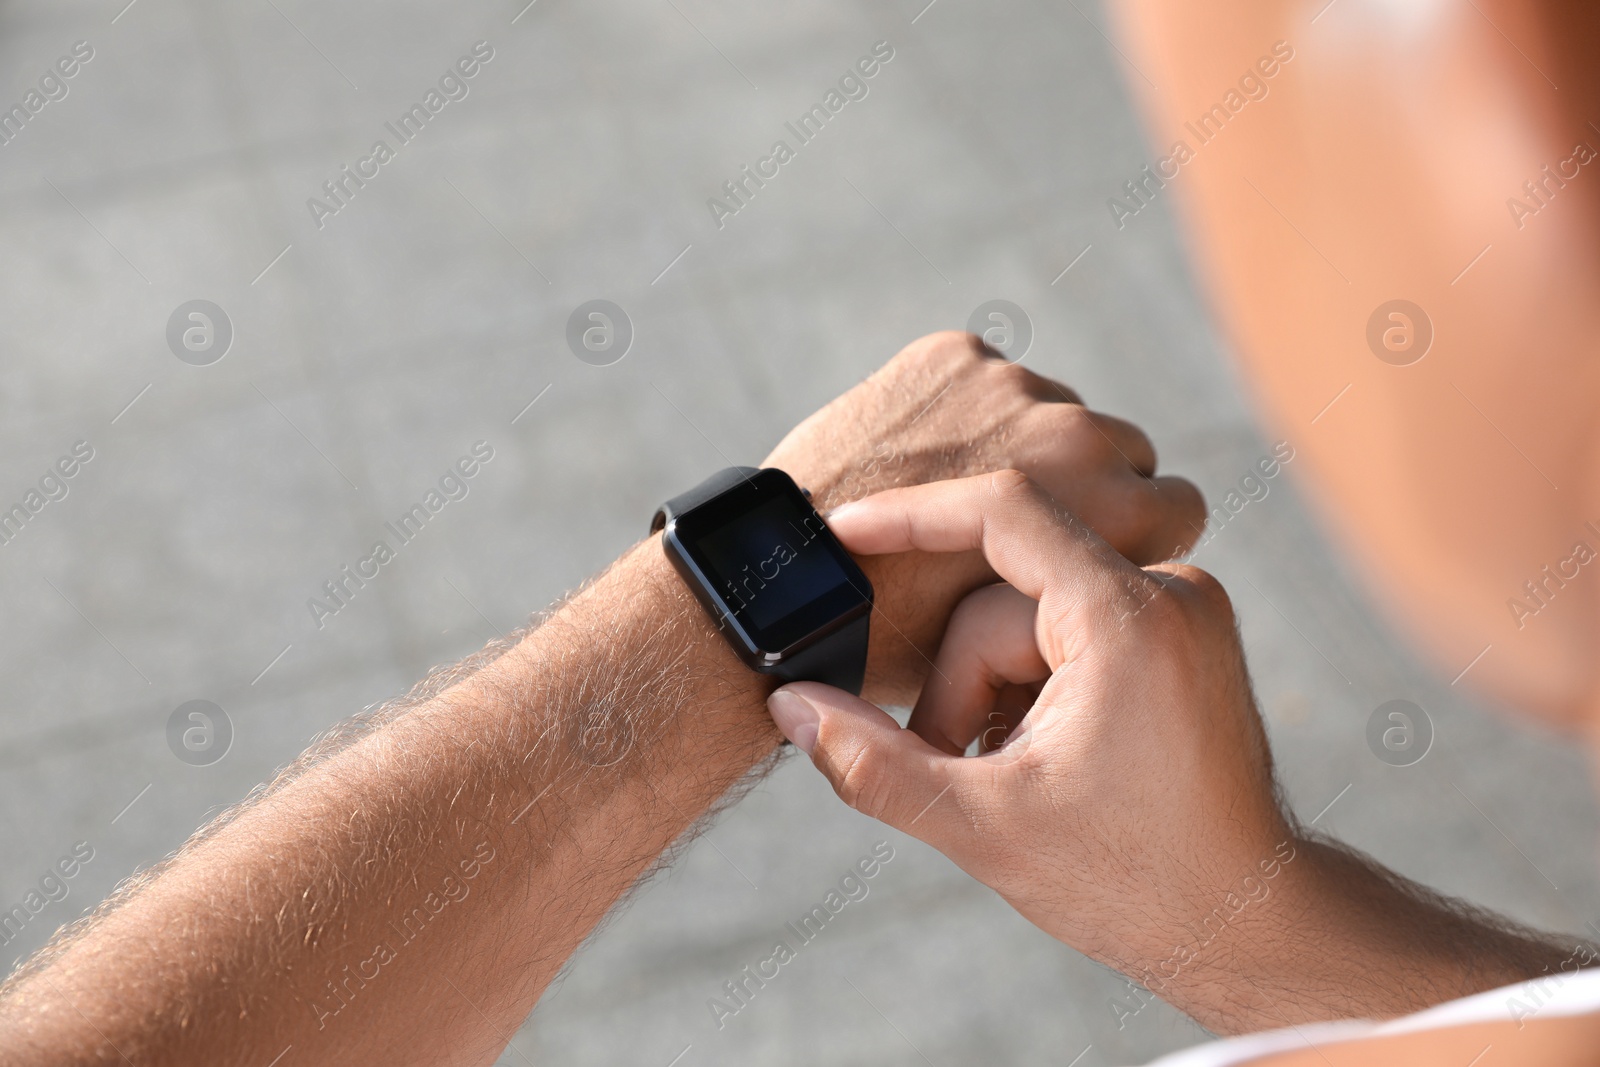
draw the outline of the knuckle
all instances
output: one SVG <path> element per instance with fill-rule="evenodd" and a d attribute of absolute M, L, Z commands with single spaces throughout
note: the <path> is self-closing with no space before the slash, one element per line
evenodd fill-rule
<path fill-rule="evenodd" d="M 1159 455 L 1154 443 L 1146 432 L 1140 427 L 1130 422 L 1118 419 L 1115 423 L 1120 432 L 1126 435 L 1129 447 L 1130 459 L 1143 469 L 1153 472 L 1159 467 Z"/>
<path fill-rule="evenodd" d="M 987 592 L 990 587 L 984 587 L 964 597 L 953 610 L 946 628 L 945 644 L 949 644 L 954 636 L 970 631 L 981 630 L 987 617 L 985 604 L 989 599 Z"/>
<path fill-rule="evenodd" d="M 979 353 L 987 360 L 989 376 L 1003 382 L 1009 386 L 1030 393 L 1037 391 L 1043 380 L 1039 375 L 1019 364 L 995 358 L 996 356 L 980 339 L 973 337 Z"/>
<path fill-rule="evenodd" d="M 1088 434 L 1098 438 L 1102 437 L 1093 412 L 1080 404 L 1064 404 L 1053 410 L 1054 417 L 1062 424 L 1065 433 L 1080 435 Z"/>
<path fill-rule="evenodd" d="M 1021 596 L 1006 582 L 997 582 L 981 587 L 965 596 L 955 607 L 946 626 L 943 647 L 950 648 L 958 647 L 959 643 L 972 641 L 983 642 L 989 638 L 998 624 L 997 620 L 1004 618 L 1015 608 L 1016 597 Z"/>
<path fill-rule="evenodd" d="M 1173 569 L 1174 576 L 1183 580 L 1184 583 L 1200 593 L 1210 602 L 1231 608 L 1231 603 L 1224 587 L 1220 581 L 1209 572 L 1196 566 L 1188 564 L 1178 564 Z"/>
<path fill-rule="evenodd" d="M 1205 534 L 1208 518 L 1203 494 L 1194 484 L 1183 478 L 1172 476 L 1161 476 L 1151 481 L 1162 502 L 1162 511 L 1156 529 L 1170 538 L 1167 542 L 1156 546 L 1164 552 L 1160 559 L 1169 560 L 1191 551 Z"/>
<path fill-rule="evenodd" d="M 1185 478 L 1173 476 L 1166 476 L 1162 480 L 1169 494 L 1175 501 L 1175 507 L 1183 519 L 1202 528 L 1207 517 L 1207 506 L 1203 492 L 1196 485 Z"/>
<path fill-rule="evenodd" d="M 992 611 L 1009 603 L 1017 594 L 1011 586 L 1004 582 L 995 582 L 978 589 L 964 597 L 952 614 L 952 626 L 957 619 L 975 618 L 987 621 Z"/>
<path fill-rule="evenodd" d="M 1041 490 L 1028 474 L 1012 467 L 993 472 L 989 476 L 990 490 L 997 499 L 1004 501 L 1018 501 L 1033 498 Z"/>
<path fill-rule="evenodd" d="M 1144 572 L 1152 587 L 1160 590 L 1153 595 L 1142 594 L 1126 634 L 1140 649 L 1150 670 L 1158 674 L 1177 672 L 1186 676 L 1211 669 L 1219 660 L 1237 656 L 1237 633 L 1230 601 L 1220 582 L 1203 570 L 1185 564 L 1161 564 Z"/>
<path fill-rule="evenodd" d="M 935 335 L 950 354 L 969 359 L 985 357 L 989 352 L 988 346 L 976 335 L 963 331 L 942 331 Z"/>
<path fill-rule="evenodd" d="M 1077 396 L 1056 383 L 1020 365 L 999 359 L 984 348 L 984 357 L 978 361 L 986 386 L 1014 417 L 1026 415 L 1040 409 L 1065 408 L 1075 406 Z"/>
<path fill-rule="evenodd" d="M 1172 584 L 1178 588 L 1193 605 L 1205 614 L 1231 624 L 1234 618 L 1234 613 L 1230 598 L 1225 588 L 1217 578 L 1203 569 L 1187 564 L 1178 564 L 1170 568 L 1169 572 L 1178 581 Z"/>
<path fill-rule="evenodd" d="M 875 745 L 863 744 L 857 748 L 839 770 L 833 784 L 837 795 L 848 806 L 874 819 L 880 819 L 887 808 L 892 789 L 889 763 L 884 752 Z"/>
<path fill-rule="evenodd" d="M 990 361 L 992 374 L 999 375 L 1008 387 L 1028 401 L 1049 407 L 1084 411 L 1081 395 L 1065 384 L 1015 363 Z"/>
<path fill-rule="evenodd" d="M 1108 460 L 1116 454 L 1109 437 L 1097 422 L 1093 413 L 1079 404 L 1052 405 L 1050 412 L 1063 443 L 1075 453 L 1098 462 Z"/>
<path fill-rule="evenodd" d="M 925 335 L 904 348 L 897 358 L 927 364 L 959 362 L 969 362 L 983 354 L 985 350 L 982 341 L 971 334 L 960 331 L 946 330 Z"/>
<path fill-rule="evenodd" d="M 1161 525 L 1165 511 L 1165 503 L 1154 485 L 1145 479 L 1135 479 L 1126 497 L 1123 508 L 1126 518 L 1126 524 L 1141 537 Z"/>
<path fill-rule="evenodd" d="M 1058 404 L 1069 407 L 1085 410 L 1083 397 L 1077 390 L 1068 385 L 1048 376 L 1033 374 L 1032 380 L 1038 387 L 1038 394 L 1041 399 L 1048 401 L 1053 405 Z"/>
<path fill-rule="evenodd" d="M 1144 585 L 1134 593 L 1138 603 L 1134 615 L 1138 632 L 1162 644 L 1170 642 L 1188 631 L 1190 621 L 1187 609 L 1174 594 L 1174 582 L 1161 582 L 1158 578 L 1147 573 L 1143 578 Z"/>

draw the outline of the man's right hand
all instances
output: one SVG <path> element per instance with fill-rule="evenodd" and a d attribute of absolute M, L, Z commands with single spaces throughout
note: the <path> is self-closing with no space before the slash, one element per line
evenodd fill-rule
<path fill-rule="evenodd" d="M 854 554 L 981 552 L 1006 583 L 975 591 L 957 608 L 907 729 L 867 702 L 815 682 L 780 688 L 768 703 L 780 730 L 810 756 L 846 803 L 936 847 L 1050 934 L 1144 984 L 1219 1033 L 1268 1028 L 1317 1019 L 1391 1016 L 1559 969 L 1574 947 L 1495 920 L 1417 887 L 1350 851 L 1303 835 L 1279 804 L 1265 732 L 1254 702 L 1228 597 L 1207 573 L 1177 563 L 1135 567 L 1036 483 L 1015 470 L 886 492 L 833 511 L 829 525 Z M 975 739 L 987 753 L 962 758 Z"/>
<path fill-rule="evenodd" d="M 1015 470 L 883 493 L 833 511 L 829 525 L 856 554 L 981 552 L 1005 582 L 970 594 L 956 610 L 907 730 L 870 705 L 815 682 L 781 688 L 770 704 L 781 727 L 813 760 L 848 804 L 938 848 L 1042 929 L 1102 962 L 1130 973 L 1161 960 L 1231 894 L 1243 900 L 1257 884 L 1281 888 L 1296 858 L 1296 835 L 1277 804 L 1265 734 L 1253 702 L 1226 595 L 1206 573 L 1180 564 L 1141 569 L 1114 550 L 1039 485 Z M 1022 724 L 999 697 L 1012 686 L 1038 690 Z M 982 734 L 993 751 L 970 759 L 961 755 Z M 795 728 L 805 704 L 811 705 L 811 726 Z"/>

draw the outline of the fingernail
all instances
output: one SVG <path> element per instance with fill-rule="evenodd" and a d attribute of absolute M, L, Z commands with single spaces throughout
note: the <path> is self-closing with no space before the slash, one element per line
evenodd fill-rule
<path fill-rule="evenodd" d="M 812 704 L 797 694 L 780 688 L 768 698 L 769 711 L 775 723 L 784 736 L 809 756 L 812 752 L 817 739 L 820 714 Z"/>

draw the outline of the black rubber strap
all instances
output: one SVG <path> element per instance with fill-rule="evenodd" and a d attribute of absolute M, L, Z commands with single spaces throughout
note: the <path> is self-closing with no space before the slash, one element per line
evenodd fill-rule
<path fill-rule="evenodd" d="M 666 501 L 657 511 L 652 520 L 651 533 L 657 533 L 662 530 L 669 519 L 703 503 L 759 473 L 758 468 L 742 467 L 729 467 L 715 473 L 693 488 Z"/>
<path fill-rule="evenodd" d="M 859 695 L 863 684 L 868 651 L 870 615 L 865 614 L 767 671 L 785 681 L 817 681 Z"/>

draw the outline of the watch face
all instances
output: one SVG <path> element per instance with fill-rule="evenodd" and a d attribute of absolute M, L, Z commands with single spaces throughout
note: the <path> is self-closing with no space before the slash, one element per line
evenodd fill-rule
<path fill-rule="evenodd" d="M 701 573 L 715 603 L 714 613 L 731 618 L 755 652 L 780 654 L 871 602 L 871 584 L 788 475 L 776 469 L 763 469 L 741 485 L 675 519 L 674 533 L 680 549 Z"/>

